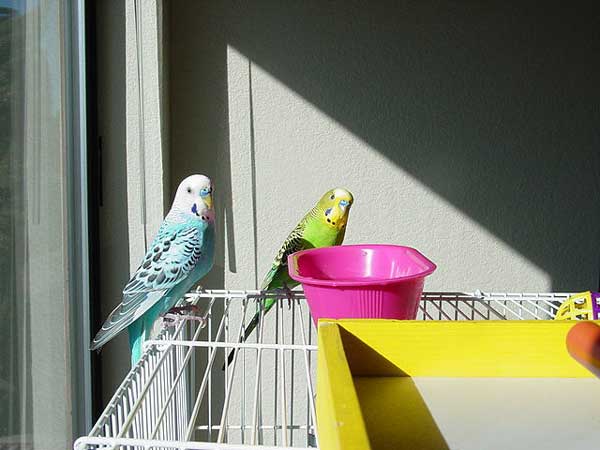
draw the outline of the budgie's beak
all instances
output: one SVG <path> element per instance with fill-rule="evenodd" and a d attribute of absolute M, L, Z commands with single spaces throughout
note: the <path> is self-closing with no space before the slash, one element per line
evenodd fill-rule
<path fill-rule="evenodd" d="M 342 201 L 334 206 L 326 209 L 325 214 L 327 222 L 339 229 L 340 229 L 347 223 L 348 211 L 351 205 L 347 202 Z"/>
<path fill-rule="evenodd" d="M 212 197 L 212 193 L 208 193 L 207 195 L 203 196 L 202 195 L 202 199 L 208 209 L 212 209 L 213 203 Z"/>

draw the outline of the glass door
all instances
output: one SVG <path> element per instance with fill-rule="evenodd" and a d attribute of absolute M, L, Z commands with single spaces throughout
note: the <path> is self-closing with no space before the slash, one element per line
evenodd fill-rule
<path fill-rule="evenodd" d="M 0 316 L 3 322 L 0 333 L 0 448 L 53 450 L 72 447 L 72 439 L 90 424 L 89 353 L 86 348 L 89 341 L 87 263 L 87 201 L 85 159 L 85 104 L 83 42 L 83 9 L 81 3 L 57 0 L 20 1 L 0 0 Z"/>

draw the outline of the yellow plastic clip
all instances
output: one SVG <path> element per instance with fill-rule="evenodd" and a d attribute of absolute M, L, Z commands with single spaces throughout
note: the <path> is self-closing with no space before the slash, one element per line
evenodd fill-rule
<path fill-rule="evenodd" d="M 559 308 L 555 316 L 555 320 L 594 320 L 594 308 L 592 294 L 590 291 L 583 292 L 573 295 L 563 302 Z"/>

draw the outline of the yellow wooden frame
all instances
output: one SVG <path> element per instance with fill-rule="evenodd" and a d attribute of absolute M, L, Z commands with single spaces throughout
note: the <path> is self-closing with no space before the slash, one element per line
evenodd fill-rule
<path fill-rule="evenodd" d="M 573 323 L 560 321 L 424 321 L 361 320 L 320 320 L 318 333 L 317 404 L 317 423 L 321 448 L 325 450 L 371 449 L 372 442 L 394 436 L 394 448 L 444 449 L 444 441 L 410 377 L 520 377 L 589 378 L 593 375 L 571 358 L 566 349 L 565 338 Z M 386 429 L 385 417 L 403 415 L 402 421 L 396 420 L 395 429 Z M 372 448 L 381 448 L 382 441 Z M 393 445 L 389 439 L 386 444 Z"/>

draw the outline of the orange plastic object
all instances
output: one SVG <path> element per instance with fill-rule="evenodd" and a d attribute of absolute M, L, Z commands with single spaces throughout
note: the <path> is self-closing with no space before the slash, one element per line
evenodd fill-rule
<path fill-rule="evenodd" d="M 589 370 L 600 379 L 600 326 L 592 322 L 579 322 L 570 329 L 566 338 L 567 349 L 571 356 Z"/>

